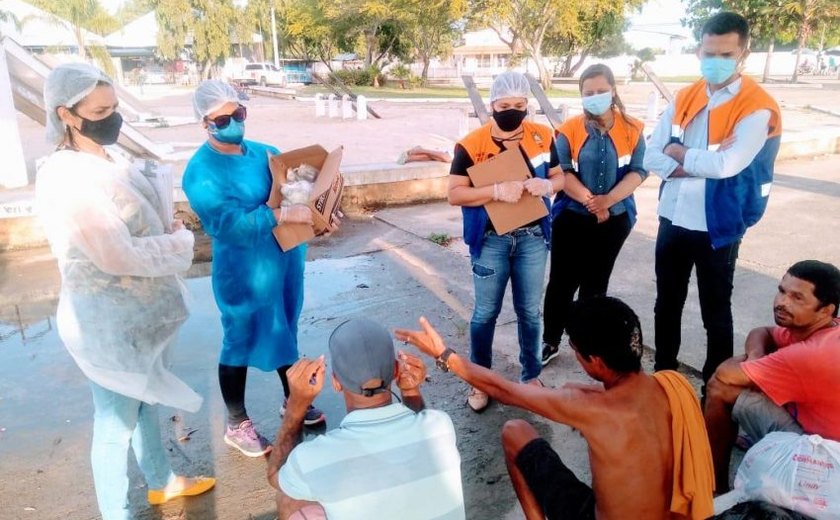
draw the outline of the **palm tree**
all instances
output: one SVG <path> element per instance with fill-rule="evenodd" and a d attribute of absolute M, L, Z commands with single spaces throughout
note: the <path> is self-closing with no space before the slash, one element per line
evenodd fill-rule
<path fill-rule="evenodd" d="M 103 9 L 98 0 L 63 0 L 59 2 L 47 0 L 37 0 L 32 3 L 49 13 L 49 21 L 58 26 L 65 27 L 73 32 L 76 41 L 79 57 L 85 59 L 89 55 L 96 60 L 105 72 L 113 75 L 114 69 L 110 54 L 104 46 L 88 46 L 85 37 L 85 31 L 89 31 L 102 36 L 117 29 L 117 22 Z"/>
<path fill-rule="evenodd" d="M 807 42 L 819 23 L 840 23 L 840 2 L 836 0 L 787 0 L 782 2 L 780 15 L 789 19 L 797 28 L 797 47 L 795 64 L 791 79 L 793 83 L 797 82 L 802 51 L 805 47 Z"/>
<path fill-rule="evenodd" d="M 0 9 L 0 22 L 11 22 L 15 27 L 19 29 L 21 25 L 20 21 L 15 15 L 15 14 L 10 11 Z M 0 39 L 3 36 L 2 31 L 0 31 Z"/>

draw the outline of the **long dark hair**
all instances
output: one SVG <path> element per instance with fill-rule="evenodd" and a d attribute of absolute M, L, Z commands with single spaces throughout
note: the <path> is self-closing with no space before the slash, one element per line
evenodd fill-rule
<path fill-rule="evenodd" d="M 581 75 L 579 81 L 579 92 L 582 92 L 584 82 L 589 79 L 600 76 L 604 77 L 615 92 L 613 96 L 613 107 L 617 107 L 622 117 L 628 125 L 632 126 L 632 120 L 626 113 L 625 107 L 617 92 L 615 77 L 611 69 L 607 66 L 603 64 L 593 64 L 586 68 Z"/>

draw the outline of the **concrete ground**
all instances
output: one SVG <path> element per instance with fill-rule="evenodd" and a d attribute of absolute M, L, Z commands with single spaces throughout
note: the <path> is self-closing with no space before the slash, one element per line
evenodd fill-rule
<path fill-rule="evenodd" d="M 97 516 L 88 458 L 92 421 L 92 404 L 85 380 L 61 345 L 55 330 L 54 311 L 58 277 L 47 250 L 0 254 L 0 486 L 0 519 L 91 519 Z M 467 352 L 472 293 L 469 260 L 460 237 L 459 210 L 441 203 L 384 210 L 367 219 L 348 222 L 339 233 L 310 247 L 300 341 L 303 356 L 324 354 L 329 333 L 342 319 L 365 316 L 392 327 L 414 325 L 419 314 L 428 316 L 456 350 Z M 196 415 L 168 409 L 160 411 L 166 445 L 175 469 L 184 473 L 212 475 L 220 479 L 215 492 L 153 509 L 144 505 L 145 486 L 135 466 L 131 473 L 132 502 L 140 519 L 274 519 L 273 497 L 264 479 L 264 463 L 234 453 L 221 442 L 225 411 L 217 385 L 216 366 L 221 330 L 210 287 L 207 265 L 196 266 L 187 284 L 192 294 L 192 315 L 181 331 L 174 361 L 176 371 L 207 400 Z M 737 271 L 733 304 L 738 345 L 752 327 L 771 323 L 771 302 L 778 279 L 790 264 L 805 257 L 840 262 L 840 243 L 836 239 L 839 220 L 840 171 L 837 155 L 780 163 L 766 216 L 744 239 Z M 521 518 L 504 465 L 497 434 L 506 419 L 522 417 L 532 421 L 582 480 L 590 479 L 585 442 L 568 427 L 547 422 L 521 411 L 495 403 L 484 415 L 474 415 L 464 406 L 465 385 L 451 376 L 438 372 L 428 363 L 430 380 L 424 389 L 428 405 L 451 414 L 458 434 L 468 518 Z M 610 291 L 630 303 L 642 318 L 646 344 L 654 346 L 652 312 L 654 297 L 653 248 L 656 230 L 656 182 L 652 178 L 636 192 L 641 218 L 618 259 Z M 248 409 L 259 429 L 272 439 L 279 425 L 280 387 L 275 374 L 251 370 L 248 389 Z M 704 337 L 694 286 L 684 312 L 684 344 L 681 357 L 695 385 L 694 370 L 703 364 Z M 516 325 L 509 301 L 498 324 L 495 369 L 510 379 L 518 377 Z M 587 380 L 567 349 L 544 371 L 543 380 L 555 387 L 571 380 Z M 345 413 L 337 395 L 327 388 L 315 403 L 328 412 L 328 428 L 335 428 Z M 427 239 L 431 233 L 448 233 L 454 240 L 444 248 Z"/>

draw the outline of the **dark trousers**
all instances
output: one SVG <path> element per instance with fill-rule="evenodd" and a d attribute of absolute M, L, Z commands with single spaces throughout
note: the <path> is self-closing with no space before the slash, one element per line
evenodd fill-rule
<path fill-rule="evenodd" d="M 668 219 L 661 218 L 656 242 L 655 263 L 657 294 L 655 306 L 655 370 L 677 369 L 678 363 L 677 358 L 681 341 L 681 319 L 692 268 L 696 266 L 696 273 L 702 321 L 707 334 L 707 352 L 702 374 L 705 384 L 718 366 L 733 355 L 733 323 L 731 307 L 734 274 L 740 240 L 716 250 L 712 247 L 708 232 L 693 231 L 673 225 Z"/>
<path fill-rule="evenodd" d="M 558 346 L 567 323 L 568 315 L 576 290 L 580 299 L 606 294 L 611 274 L 617 257 L 631 230 L 630 220 L 626 213 L 612 217 L 599 225 L 595 216 L 582 214 L 566 209 L 555 218 L 552 228 L 552 251 L 550 257 L 550 274 L 544 302 L 544 325 L 543 342 Z"/>
<path fill-rule="evenodd" d="M 228 421 L 231 426 L 237 426 L 242 422 L 249 418 L 246 411 L 245 404 L 245 392 L 248 367 L 233 366 L 220 364 L 218 373 L 219 377 L 220 387 L 223 399 L 228 410 Z M 291 365 L 285 365 L 278 368 L 277 372 L 280 378 L 282 384 L 285 397 L 289 398 L 289 387 L 287 377 L 287 372 Z"/>

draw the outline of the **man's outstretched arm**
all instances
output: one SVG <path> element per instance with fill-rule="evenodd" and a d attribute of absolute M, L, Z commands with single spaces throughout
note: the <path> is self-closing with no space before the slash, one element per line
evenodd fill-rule
<path fill-rule="evenodd" d="M 506 404 L 525 409 L 542 416 L 580 429 L 591 421 L 592 414 L 587 413 L 586 393 L 577 389 L 552 389 L 534 385 L 516 383 L 508 380 L 493 371 L 475 364 L 455 353 L 448 358 L 449 371 L 453 373 L 471 385 L 486 393 L 492 398 Z M 421 331 L 414 331 L 398 328 L 395 333 L 397 339 L 410 343 L 415 346 L 422 352 L 434 358 L 439 357 L 446 348 L 441 337 L 425 318 L 420 317 Z"/>

